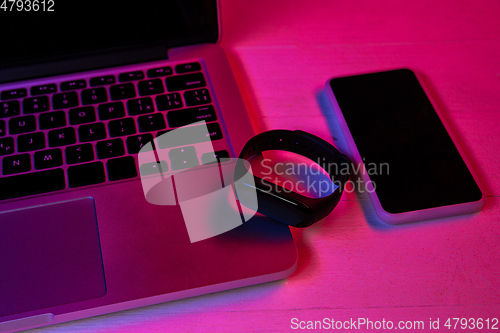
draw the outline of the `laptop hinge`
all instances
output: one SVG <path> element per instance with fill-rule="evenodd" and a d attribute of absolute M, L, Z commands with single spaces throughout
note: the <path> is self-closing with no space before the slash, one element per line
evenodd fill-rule
<path fill-rule="evenodd" d="M 54 59 L 49 60 L 35 64 L 28 64 L 14 66 L 0 69 L 0 83 L 10 82 L 41 77 L 59 75 L 97 69 L 151 61 L 164 59 L 168 59 L 167 48 L 163 45 L 159 46 L 152 46 L 123 50 L 115 50 L 104 53 L 79 55 L 79 57 Z"/>

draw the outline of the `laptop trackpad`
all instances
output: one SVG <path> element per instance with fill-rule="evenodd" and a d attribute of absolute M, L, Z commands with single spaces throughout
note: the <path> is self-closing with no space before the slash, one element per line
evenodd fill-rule
<path fill-rule="evenodd" d="M 7 315 L 65 304 L 105 296 L 106 290 L 94 202 L 90 197 L 76 200 L 18 210 L 0 214 L 0 317 Z"/>

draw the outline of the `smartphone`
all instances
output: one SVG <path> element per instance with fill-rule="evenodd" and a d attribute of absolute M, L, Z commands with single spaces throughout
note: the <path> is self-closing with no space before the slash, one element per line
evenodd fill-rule
<path fill-rule="evenodd" d="M 453 140 L 437 109 L 414 72 L 407 69 L 394 70 L 346 77 L 333 78 L 327 81 L 325 88 L 335 114 L 349 147 L 353 171 L 362 177 L 364 187 L 380 219 L 388 224 L 398 224 L 462 214 L 478 211 L 485 205 L 485 196 L 474 176 Z"/>

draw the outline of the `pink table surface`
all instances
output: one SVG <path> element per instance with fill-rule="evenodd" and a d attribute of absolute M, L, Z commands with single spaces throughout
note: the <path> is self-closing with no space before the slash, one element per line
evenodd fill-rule
<path fill-rule="evenodd" d="M 488 203 L 480 213 L 400 226 L 385 225 L 377 219 L 368 199 L 363 195 L 346 194 L 332 215 L 309 229 L 292 231 L 299 253 L 298 271 L 285 280 L 137 309 L 43 328 L 37 332 L 148 332 L 152 331 L 277 332 L 292 331 L 291 318 L 307 321 L 331 318 L 342 321 L 363 318 L 373 321 L 423 321 L 429 331 L 429 320 L 440 320 L 440 329 L 446 331 L 444 324 L 447 318 L 500 318 L 500 163 L 498 159 L 500 138 L 500 5 L 498 0 L 474 1 L 370 1 L 362 0 L 262 1 L 222 0 L 223 36 L 222 45 L 226 49 L 256 132 L 280 128 L 306 130 L 342 147 L 344 143 L 322 92 L 323 85 L 329 77 L 404 67 L 410 68 L 422 75 L 436 97 L 446 115 L 486 189 Z"/>

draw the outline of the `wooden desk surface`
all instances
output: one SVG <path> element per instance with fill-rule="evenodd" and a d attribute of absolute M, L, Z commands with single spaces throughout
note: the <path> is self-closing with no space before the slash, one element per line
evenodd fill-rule
<path fill-rule="evenodd" d="M 487 195 L 487 204 L 480 213 L 400 226 L 385 225 L 376 218 L 367 197 L 352 194 L 345 196 L 337 208 L 327 219 L 305 230 L 292 230 L 299 253 L 298 271 L 285 280 L 178 301 L 47 327 L 38 332 L 97 332 L 202 331 L 246 332 L 253 331 L 277 332 L 292 331 L 291 318 L 307 321 L 331 318 L 342 321 L 363 318 L 373 321 L 423 321 L 427 332 L 430 320 L 440 319 L 440 329 L 446 331 L 445 322 L 447 318 L 491 318 L 500 318 L 500 148 L 500 2 L 496 0 L 472 1 L 373 1 L 361 0 L 263 1 L 222 0 L 223 36 L 222 44 L 227 51 L 256 132 L 280 128 L 306 130 L 340 146 L 344 144 L 322 90 L 328 77 L 405 67 L 418 71 L 436 96 L 468 156 L 479 174 Z"/>

